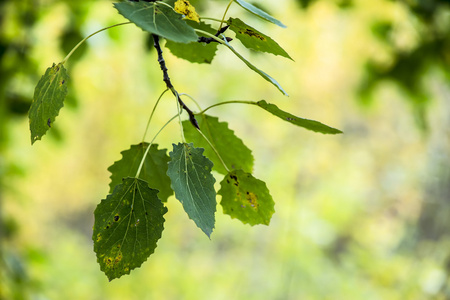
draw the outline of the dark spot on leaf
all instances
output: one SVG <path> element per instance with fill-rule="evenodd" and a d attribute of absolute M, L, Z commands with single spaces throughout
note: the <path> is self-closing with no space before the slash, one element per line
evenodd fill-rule
<path fill-rule="evenodd" d="M 254 37 L 260 39 L 261 41 L 265 41 L 266 39 L 264 37 L 257 33 L 249 29 L 244 30 L 246 31 L 239 31 L 239 33 L 247 35 L 251 37 Z"/>
<path fill-rule="evenodd" d="M 105 229 L 109 229 L 110 228 L 109 225 L 108 226 L 107 225 Z"/>
<path fill-rule="evenodd" d="M 50 117 L 47 121 L 48 128 L 49 127 L 51 127 L 51 121 Z"/>
<path fill-rule="evenodd" d="M 60 85 L 63 85 L 65 82 L 65 80 L 62 80 L 60 83 Z"/>
<path fill-rule="evenodd" d="M 115 215 L 114 218 L 115 223 L 116 222 L 119 221 L 120 218 L 119 215 Z"/>

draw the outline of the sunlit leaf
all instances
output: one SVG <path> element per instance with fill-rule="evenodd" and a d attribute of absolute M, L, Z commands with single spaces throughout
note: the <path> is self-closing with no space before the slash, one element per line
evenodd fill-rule
<path fill-rule="evenodd" d="M 267 21 L 271 22 L 281 27 L 286 28 L 286 26 L 278 20 L 271 16 L 267 13 L 251 4 L 246 2 L 242 0 L 233 0 L 237 3 L 242 7 L 248 11 Z"/>
<path fill-rule="evenodd" d="M 167 165 L 170 160 L 169 156 L 166 154 L 167 149 L 158 150 L 158 145 L 153 143 L 146 157 L 141 171 L 139 177 L 148 183 L 149 187 L 159 190 L 158 197 L 164 202 L 168 200 L 166 199 L 174 193 L 170 186 L 170 178 L 166 175 L 167 171 Z M 121 152 L 122 158 L 107 169 L 111 172 L 110 193 L 113 191 L 115 186 L 121 183 L 123 178 L 136 176 L 137 171 L 144 154 L 149 145 L 148 143 L 142 143 L 137 145 L 133 145 L 127 150 Z"/>
<path fill-rule="evenodd" d="M 216 200 L 216 193 L 214 187 L 215 180 L 211 173 L 211 169 L 213 164 L 209 159 L 202 155 L 204 150 L 201 148 L 195 148 L 192 143 L 180 143 L 177 145 L 173 144 L 173 152 L 169 153 L 171 159 L 168 169 L 168 175 L 171 179 L 173 189 L 176 197 L 182 204 L 184 209 L 188 215 L 209 238 L 213 230 L 215 222 Z"/>
<path fill-rule="evenodd" d="M 93 235 L 94 247 L 100 268 L 107 276 L 110 281 L 123 275 L 129 274 L 131 270 L 140 267 L 154 251 L 162 234 L 165 214 L 167 210 L 157 196 L 157 190 L 149 188 L 145 181 L 135 178 L 125 178 L 123 183 L 116 186 L 113 193 L 107 196 L 97 207 L 94 213 L 95 219 Z"/>
<path fill-rule="evenodd" d="M 185 18 L 196 22 L 200 22 L 199 17 L 199 16 L 196 12 L 195 7 L 190 4 L 189 1 L 185 0 L 177 0 L 174 5 L 174 10 L 179 13 L 185 16 Z"/>
<path fill-rule="evenodd" d="M 235 135 L 234 131 L 228 128 L 228 123 L 224 122 L 219 122 L 218 118 L 203 114 L 196 117 L 200 128 L 203 133 L 214 146 L 221 156 L 223 160 L 229 169 L 242 169 L 248 172 L 252 172 L 254 159 L 250 149 L 246 147 L 241 139 Z M 205 154 L 214 164 L 213 168 L 214 170 L 223 174 L 227 174 L 227 171 L 226 171 L 217 155 L 206 140 L 201 135 L 190 123 L 187 119 L 183 124 L 184 133 L 187 141 L 191 142 L 198 147 L 201 147 L 205 149 Z"/>
<path fill-rule="evenodd" d="M 149 32 L 173 41 L 183 43 L 187 43 L 197 41 L 198 37 L 193 28 L 186 24 L 182 15 L 177 13 L 171 8 L 164 4 L 152 2 L 146 2 L 142 1 L 136 2 L 130 2 L 126 2 L 114 3 L 115 8 L 119 11 L 119 13 L 142 29 Z"/>
<path fill-rule="evenodd" d="M 295 116 L 278 108 L 276 105 L 268 103 L 265 100 L 257 101 L 257 105 L 265 110 L 282 119 L 290 123 L 304 128 L 315 132 L 319 132 L 325 134 L 338 134 L 343 132 L 339 130 L 314 120 L 306 119 Z"/>
<path fill-rule="evenodd" d="M 178 57 L 189 61 L 195 63 L 211 63 L 216 53 L 218 44 L 214 42 L 208 44 L 196 42 L 188 43 L 178 43 L 168 40 L 165 45 L 170 51 L 174 55 Z M 214 34 L 215 30 L 209 25 L 202 22 L 198 23 L 191 21 L 186 22 L 193 28 L 198 29 Z"/>
<path fill-rule="evenodd" d="M 225 176 L 221 183 L 221 188 L 218 192 L 222 197 L 221 203 L 224 213 L 229 215 L 233 218 L 236 218 L 243 222 L 251 225 L 262 224 L 269 225 L 272 216 L 274 212 L 274 202 L 265 183 L 264 182 L 241 170 L 235 170 Z"/>
<path fill-rule="evenodd" d="M 33 100 L 30 108 L 29 115 L 31 138 L 31 143 L 41 139 L 44 134 L 50 129 L 64 104 L 64 100 L 68 92 L 67 85 L 68 76 L 66 70 L 61 63 L 57 65 L 53 64 L 53 66 L 47 69 L 44 75 L 42 76 L 35 89 Z"/>
<path fill-rule="evenodd" d="M 283 56 L 287 58 L 292 59 L 284 49 L 280 47 L 278 43 L 268 36 L 246 24 L 239 19 L 235 18 L 231 18 L 227 21 L 230 26 L 229 28 L 236 33 L 236 38 L 240 40 L 245 47 L 257 51 L 264 52 Z"/>
<path fill-rule="evenodd" d="M 224 44 L 237 56 L 246 64 L 249 68 L 257 73 L 266 80 L 271 83 L 279 89 L 283 94 L 287 96 L 288 95 L 277 81 L 261 70 L 256 67 L 247 60 L 241 55 L 225 40 L 223 40 Z"/>

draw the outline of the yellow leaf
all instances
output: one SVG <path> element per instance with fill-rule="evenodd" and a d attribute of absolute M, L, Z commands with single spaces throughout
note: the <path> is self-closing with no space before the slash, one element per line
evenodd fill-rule
<path fill-rule="evenodd" d="M 189 1 L 185 0 L 176 0 L 174 10 L 179 13 L 185 15 L 185 18 L 191 20 L 195 21 L 199 23 L 200 22 L 199 17 L 195 10 L 195 7 L 190 4 Z"/>

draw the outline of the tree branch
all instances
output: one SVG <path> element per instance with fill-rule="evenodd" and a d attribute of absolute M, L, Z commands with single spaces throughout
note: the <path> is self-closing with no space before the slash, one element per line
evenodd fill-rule
<path fill-rule="evenodd" d="M 217 42 L 216 40 L 210 37 L 199 37 L 198 40 L 198 42 L 202 42 L 208 44 L 212 42 Z M 229 25 L 218 30 L 218 32 L 214 35 L 217 37 L 221 34 L 225 32 L 229 27 Z M 232 38 L 228 37 L 226 37 L 226 40 L 229 42 L 233 40 Z"/>
<path fill-rule="evenodd" d="M 176 98 L 182 108 L 188 113 L 190 122 L 195 128 L 200 129 L 197 121 L 194 114 L 186 105 L 181 99 L 178 93 L 175 89 L 171 82 L 170 78 L 168 74 L 168 70 L 166 66 L 165 61 L 163 57 L 162 50 L 159 41 L 159 36 L 154 34 L 152 34 L 154 41 L 154 46 L 157 52 L 158 56 L 158 61 L 160 65 L 160 67 L 163 73 L 163 80 L 166 84 L 167 88 L 171 90 L 173 94 Z"/>

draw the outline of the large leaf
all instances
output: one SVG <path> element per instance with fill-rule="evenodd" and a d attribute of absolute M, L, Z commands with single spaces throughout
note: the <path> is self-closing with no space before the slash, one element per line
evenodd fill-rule
<path fill-rule="evenodd" d="M 248 11 L 267 21 L 271 22 L 281 27 L 286 28 L 286 26 L 278 20 L 268 14 L 262 10 L 258 8 L 253 5 L 242 0 L 233 0 L 237 3 L 242 7 Z"/>
<path fill-rule="evenodd" d="M 276 105 L 268 103 L 265 100 L 257 101 L 257 105 L 262 108 L 276 116 L 290 123 L 304 128 L 315 132 L 319 132 L 325 134 L 335 134 L 342 133 L 342 131 L 319 122 L 314 120 L 306 119 L 295 116 L 278 108 Z"/>
<path fill-rule="evenodd" d="M 165 45 L 166 47 L 170 49 L 171 53 L 176 56 L 194 63 L 211 63 L 216 53 L 218 43 L 210 43 L 208 44 L 200 43 L 196 41 L 188 44 L 182 43 L 178 43 L 168 40 Z M 203 22 L 197 23 L 193 21 L 186 21 L 191 27 L 205 31 L 214 34 L 215 30 L 209 25 Z"/>
<path fill-rule="evenodd" d="M 203 133 L 214 146 L 221 156 L 224 162 L 229 169 L 242 169 L 248 172 L 252 172 L 254 159 L 250 149 L 246 147 L 241 139 L 235 135 L 233 130 L 229 129 L 227 122 L 219 122 L 218 118 L 203 114 L 196 117 L 200 128 Z M 214 151 L 209 144 L 193 126 L 186 120 L 183 125 L 184 133 L 187 140 L 195 145 L 199 147 L 205 148 L 205 154 L 214 164 L 213 169 L 223 174 L 227 174 L 227 173 L 216 153 Z"/>
<path fill-rule="evenodd" d="M 163 215 L 168 211 L 157 197 L 157 190 L 149 188 L 145 181 L 135 178 L 125 178 L 122 184 L 116 186 L 113 193 L 107 196 L 97 207 L 94 212 L 95 218 L 93 235 L 94 247 L 100 268 L 107 276 L 110 281 L 123 275 L 129 274 L 131 270 L 140 267 L 154 251 L 162 234 L 164 221 Z"/>
<path fill-rule="evenodd" d="M 183 43 L 187 43 L 197 41 L 198 37 L 193 28 L 186 24 L 182 15 L 177 13 L 171 8 L 164 4 L 152 2 L 146 2 L 142 1 L 136 2 L 130 2 L 126 2 L 114 3 L 115 8 L 119 11 L 119 13 L 142 29 L 149 32 L 173 41 Z"/>
<path fill-rule="evenodd" d="M 222 41 L 224 42 L 224 44 L 237 56 L 251 69 L 257 73 L 266 80 L 271 83 L 279 89 L 283 94 L 287 96 L 288 95 L 277 81 L 264 72 L 253 65 L 241 55 L 230 45 L 226 39 Z"/>
<path fill-rule="evenodd" d="M 274 202 L 264 182 L 241 170 L 235 170 L 225 176 L 221 183 L 221 188 L 218 192 L 222 197 L 221 203 L 224 213 L 229 215 L 233 218 L 236 218 L 243 222 L 251 225 L 262 224 L 268 225 L 274 212 Z"/>
<path fill-rule="evenodd" d="M 54 65 L 47 69 L 44 75 L 42 76 L 35 89 L 33 100 L 30 109 L 29 114 L 31 137 L 31 143 L 33 144 L 36 140 L 40 140 L 47 131 L 51 127 L 64 104 L 64 100 L 67 94 L 67 81 L 69 78 L 63 64 Z"/>
<path fill-rule="evenodd" d="M 168 175 L 171 179 L 173 189 L 176 197 L 182 204 L 184 209 L 188 215 L 209 238 L 213 230 L 215 222 L 216 200 L 216 193 L 214 187 L 215 180 L 211 173 L 211 169 L 213 164 L 209 159 L 202 155 L 204 150 L 201 148 L 195 148 L 192 144 L 180 143 L 177 145 L 173 144 L 173 152 L 169 153 L 171 160 L 168 167 Z"/>
<path fill-rule="evenodd" d="M 145 159 L 139 178 L 140 178 L 147 182 L 150 187 L 159 190 L 158 197 L 164 202 L 174 193 L 170 186 L 170 179 L 166 174 L 168 169 L 167 165 L 170 160 L 169 156 L 166 154 L 167 149 L 158 150 L 158 144 L 153 144 L 149 150 Z M 135 176 L 143 156 L 149 145 L 148 143 L 143 143 L 136 145 L 131 145 L 130 149 L 121 152 L 122 156 L 121 160 L 117 161 L 107 169 L 111 172 L 110 193 L 113 191 L 115 186 L 121 183 L 123 178 Z"/>
<path fill-rule="evenodd" d="M 262 52 L 271 53 L 275 55 L 280 55 L 290 59 L 292 59 L 284 49 L 276 42 L 273 39 L 257 30 L 241 21 L 240 19 L 234 18 L 229 18 L 228 22 L 230 29 L 236 33 L 236 38 L 240 40 L 245 47 L 253 50 Z"/>

